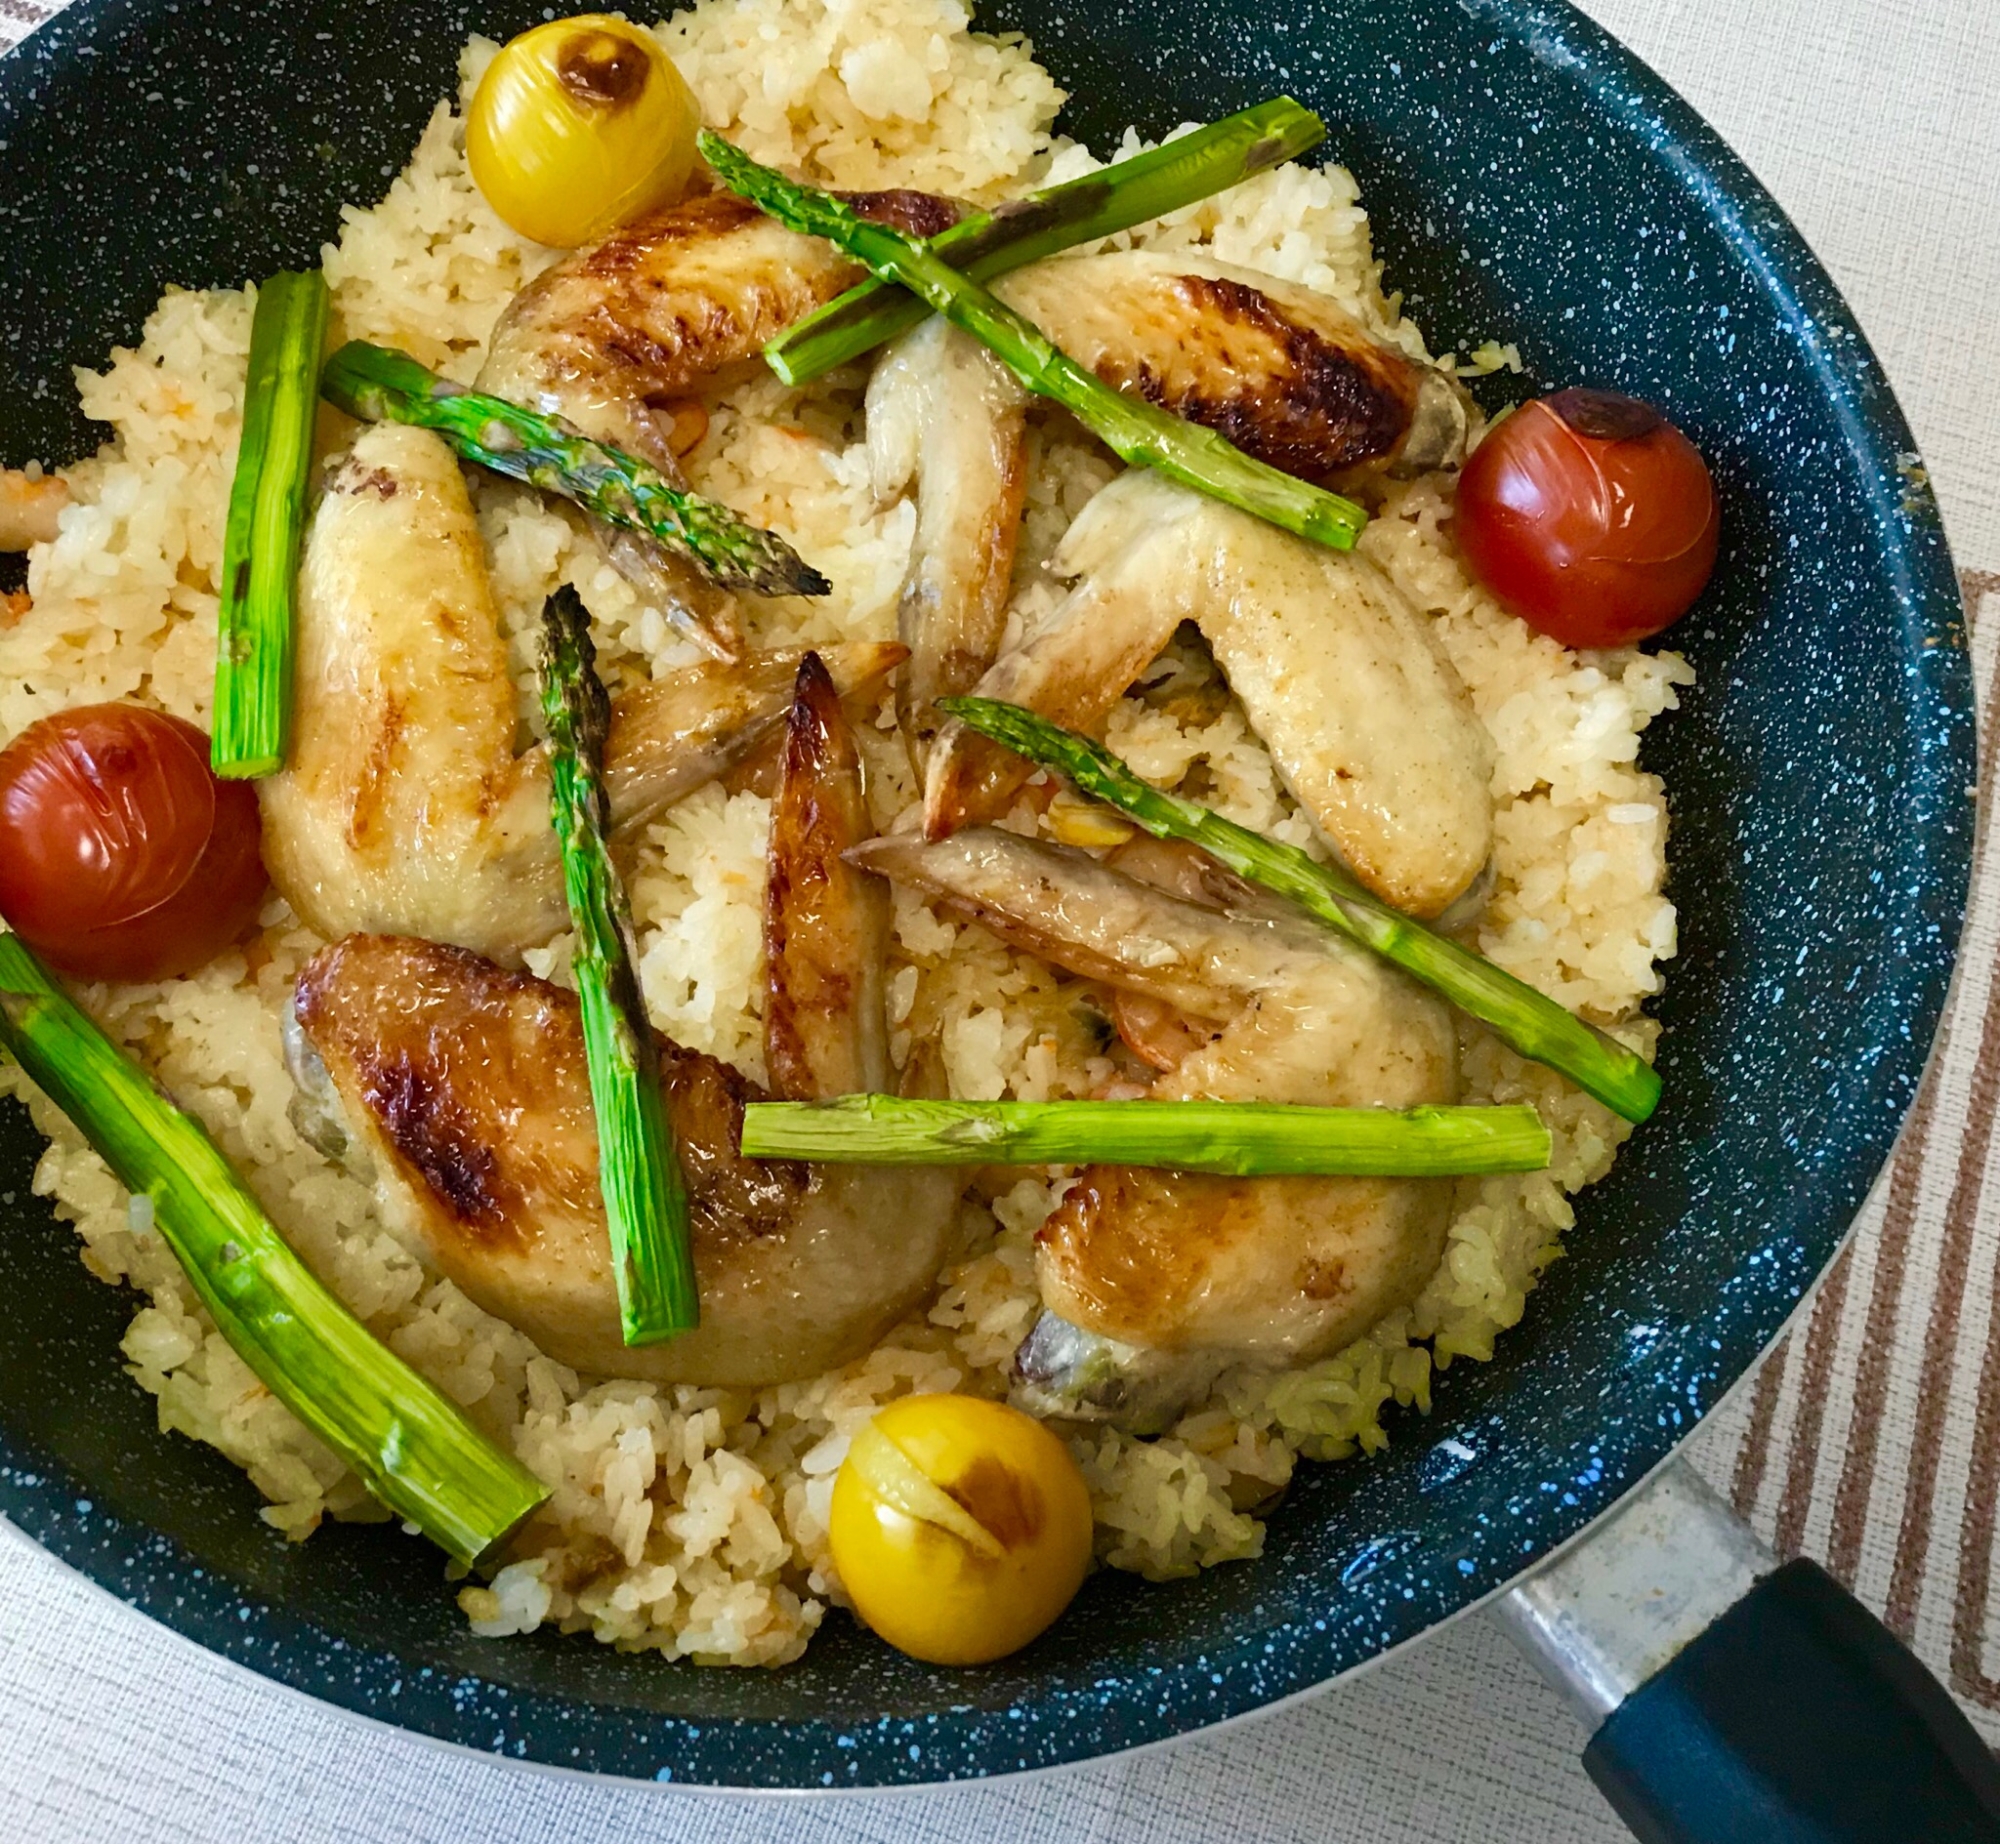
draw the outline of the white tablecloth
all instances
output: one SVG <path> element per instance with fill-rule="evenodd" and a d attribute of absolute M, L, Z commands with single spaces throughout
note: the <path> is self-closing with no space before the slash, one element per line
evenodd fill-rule
<path fill-rule="evenodd" d="M 10 1534 L 0 1536 L 0 1836 L 46 1844 L 209 1844 L 216 1840 L 758 1840 L 959 1844 L 989 1837 L 1113 1844 L 1337 1840 L 1341 1844 L 1607 1844 L 1624 1836 L 1575 1764 L 1579 1736 L 1562 1708 L 1484 1621 L 1463 1621 L 1351 1683 L 1207 1738 L 1041 1779 L 959 1791 L 802 1804 L 599 1785 L 450 1752 L 331 1712 L 217 1660 L 127 1611 Z M 1987 1603 L 2000 1439 L 1973 1411 L 2000 1388 L 2000 1315 L 1989 1313 L 2000 1246 L 2000 1194 L 1989 1182 L 2000 1023 L 1991 973 L 2000 936 L 2000 877 L 1982 877 L 1948 1056 L 1851 1253 L 1758 1382 L 1700 1434 L 1696 1459 L 1784 1547 L 1822 1555 L 1950 1677 L 1991 1739 L 2000 1740 L 2000 1683 L 1987 1673 L 2000 1628 Z M 1976 652 L 1984 683 L 2000 645 L 2000 3 L 1981 0 L 1583 0 L 1694 102 L 1776 193 L 1833 271 L 1887 365 L 1936 481 L 1971 603 L 1992 593 Z M 62 0 L 0 0 L 0 47 L 57 9 Z"/>

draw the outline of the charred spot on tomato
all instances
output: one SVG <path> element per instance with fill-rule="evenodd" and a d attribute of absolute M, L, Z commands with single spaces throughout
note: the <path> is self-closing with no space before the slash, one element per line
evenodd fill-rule
<path fill-rule="evenodd" d="M 1601 441 L 1628 441 L 1640 439 L 1662 426 L 1665 420 L 1661 412 L 1646 402 L 1620 393 L 1583 387 L 1573 387 L 1550 395 L 1544 401 L 1548 409 L 1578 434 Z"/>
<path fill-rule="evenodd" d="M 651 75 L 650 62 L 641 48 L 609 32 L 592 31 L 577 35 L 562 48 L 556 60 L 556 76 L 563 89 L 580 103 L 612 111 L 631 107 L 643 95 Z"/>
<path fill-rule="evenodd" d="M 962 1474 L 941 1484 L 950 1497 L 958 1503 L 1005 1549 L 1016 1550 L 1031 1544 L 1040 1533 L 1045 1518 L 1042 1495 L 1033 1481 L 995 1456 L 979 1454 Z"/>
<path fill-rule="evenodd" d="M 859 1618 L 890 1643 L 921 1659 L 952 1666 L 983 1663 L 1015 1651 L 1045 1630 L 1071 1600 L 1090 1565 L 1092 1518 L 1088 1487 L 1073 1455 L 1048 1428 L 1007 1404 L 946 1393 L 923 1393 L 889 1403 L 854 1437 L 834 1482 L 827 1529 L 834 1562 Z"/>
<path fill-rule="evenodd" d="M 662 47 L 644 29 L 607 14 L 548 20 L 509 41 L 488 64 L 465 115 L 465 149 L 471 177 L 493 209 L 515 230 L 541 243 L 575 250 L 681 200 L 692 177 L 699 109 Z"/>
<path fill-rule="evenodd" d="M 107 782 L 113 779 L 121 779 L 132 774 L 139 763 L 135 751 L 120 743 L 111 743 L 94 757 L 85 750 L 79 750 L 78 759 L 85 775 L 95 790 L 102 792 Z"/>

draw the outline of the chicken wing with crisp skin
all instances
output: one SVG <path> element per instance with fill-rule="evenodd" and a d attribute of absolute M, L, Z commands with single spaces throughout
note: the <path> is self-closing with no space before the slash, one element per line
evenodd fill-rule
<path fill-rule="evenodd" d="M 864 1351 L 932 1286 L 951 1244 L 960 1176 L 940 1168 L 812 1167 L 740 1156 L 741 1108 L 763 1092 L 724 1064 L 660 1039 L 664 1099 L 688 1181 L 701 1325 L 666 1344 L 629 1349 L 622 1343 L 580 1019 L 575 995 L 456 948 L 363 934 L 322 951 L 299 977 L 290 1050 L 310 1138 L 373 1169 L 390 1219 L 421 1243 L 432 1264 L 482 1307 L 528 1333 L 550 1357 L 592 1375 L 749 1387 L 807 1377 Z M 865 825 L 857 760 L 830 680 L 809 657 L 794 711 L 772 835 L 767 1055 L 783 1091 L 799 1099 L 891 1084 L 879 968 L 887 912 L 878 881 L 840 859 Z"/>
<path fill-rule="evenodd" d="M 980 679 L 976 694 L 1025 706 L 1069 728 L 1100 733 L 1104 717 L 1186 619 L 1198 626 L 1289 790 L 1361 881 L 1395 906 L 1426 917 L 1441 913 L 1478 878 L 1492 850 L 1492 741 L 1428 624 L 1381 571 L 1363 558 L 1316 545 L 1140 469 L 1100 491 L 1066 535 L 1053 567 L 1078 581 L 1067 598 Z M 1032 770 L 1021 758 L 952 722 L 941 730 L 928 766 L 925 827 L 935 838 L 967 823 L 996 817 Z"/>
<path fill-rule="evenodd" d="M 1246 452 L 1281 470 L 1315 481 L 1344 481 L 1366 472 L 1413 473 L 1454 463 L 1464 454 L 1468 403 L 1456 381 L 1378 338 L 1327 296 L 1190 252 L 1127 252 L 1049 260 L 998 280 L 995 290 L 1104 382 L 1223 433 Z M 918 524 L 899 606 L 900 635 L 913 652 L 897 705 L 914 760 L 923 768 L 941 726 L 934 700 L 970 690 L 994 661 L 1002 639 L 1023 494 L 1023 391 L 995 358 L 968 336 L 933 319 L 892 345 L 870 380 L 867 431 L 876 492 L 883 497 L 914 481 Z"/>
<path fill-rule="evenodd" d="M 644 217 L 561 260 L 520 291 L 494 329 L 477 388 L 567 418 L 587 433 L 662 460 L 666 436 L 656 419 L 682 399 L 731 380 L 780 332 L 864 278 L 865 270 L 825 241 L 788 230 L 750 203 L 728 192 L 707 192 Z M 850 195 L 858 211 L 927 237 L 949 226 L 959 214 L 951 203 L 916 191 Z"/>
<path fill-rule="evenodd" d="M 1050 259 L 998 280 L 994 291 L 1106 384 L 1215 430 L 1260 461 L 1301 478 L 1325 482 L 1363 470 L 1410 475 L 1461 460 L 1469 423 L 1469 401 L 1455 380 L 1382 339 L 1328 296 L 1258 271 L 1217 262 L 1198 252 L 1134 250 Z"/>
<path fill-rule="evenodd" d="M 824 241 L 791 232 L 733 194 L 710 191 L 648 215 L 557 262 L 519 292 L 494 329 L 476 388 L 565 418 L 584 432 L 644 456 L 673 483 L 683 479 L 670 436 L 677 409 L 689 398 L 732 381 L 778 332 L 851 286 L 866 273 Z M 725 660 L 741 652 L 730 599 L 686 560 L 649 539 L 598 525 L 608 557 L 685 633 Z M 956 220 L 956 206 L 926 194 L 901 191 L 853 195 L 861 212 L 929 236 Z"/>
<path fill-rule="evenodd" d="M 1119 1166 L 1089 1166 L 1038 1235 L 1037 1278 L 1048 1316 L 1025 1344 L 1016 1370 L 1037 1405 L 1051 1413 L 1098 1415 L 1156 1428 L 1228 1362 L 1302 1363 L 1339 1348 L 1415 1297 L 1440 1259 L 1453 1189 L 1448 1181 L 1338 1177 L 1238 1178 Z M 1404 1107 L 1455 1102 L 1459 1093 L 1458 1038 L 1447 1006 L 1391 967 L 1302 920 L 1230 911 L 1170 893 L 1078 852 L 990 828 L 970 828 L 938 843 L 895 834 L 858 847 L 851 859 L 944 900 L 1009 941 L 1081 975 L 1145 996 L 1208 1024 L 1182 1062 L 1153 1083 L 1151 1098 L 1255 1100 L 1330 1106 Z"/>
<path fill-rule="evenodd" d="M 457 462 L 437 436 L 410 427 L 366 427 L 331 473 L 306 538 L 297 609 L 296 718 L 286 769 L 259 783 L 265 860 L 274 883 L 304 922 L 329 939 L 356 932 L 408 934 L 471 948 L 509 965 L 568 925 L 543 747 L 516 754 L 517 699 L 476 522 Z M 800 656 L 795 651 L 689 668 L 626 690 L 614 701 L 605 775 L 615 826 L 629 831 L 749 754 L 784 721 Z M 900 645 L 858 643 L 828 650 L 835 681 L 849 691 L 881 678 L 904 654 Z"/>
<path fill-rule="evenodd" d="M 1046 260 L 998 281 L 997 291 L 1106 382 L 1218 430 L 1269 464 L 1313 480 L 1450 465 L 1463 453 L 1469 407 L 1456 382 L 1383 340 L 1326 295 L 1189 252 L 1129 251 Z M 677 478 L 664 427 L 681 401 L 736 376 L 770 339 L 859 280 L 862 270 L 824 241 L 789 231 L 731 193 L 706 193 L 649 216 L 552 266 L 520 293 L 496 327 L 478 387 L 564 416 L 589 433 L 638 451 Z M 970 688 L 999 648 L 1024 482 L 1021 388 L 966 335 L 931 321 L 904 338 L 878 364 L 869 393 L 869 440 L 878 493 L 917 483 L 919 527 L 899 614 L 913 663 L 898 704 L 913 755 L 922 761 L 936 728 L 934 699 Z M 606 540 L 614 556 L 687 631 L 727 655 L 736 645 L 718 593 L 683 563 L 626 536 Z M 956 206 L 919 192 L 854 195 L 862 213 L 929 237 L 955 221 Z"/>

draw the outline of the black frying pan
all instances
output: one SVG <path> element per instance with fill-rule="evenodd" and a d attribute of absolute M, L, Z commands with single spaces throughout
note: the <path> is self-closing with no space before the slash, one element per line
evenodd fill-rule
<path fill-rule="evenodd" d="M 1518 341 L 1530 375 L 1493 393 L 1587 380 L 1659 400 L 1714 461 L 1725 502 L 1725 564 L 1703 608 L 1676 633 L 1702 678 L 1645 749 L 1672 791 L 1682 949 L 1661 1007 L 1666 1105 L 1581 1206 L 1569 1247 L 1490 1366 L 1455 1365 L 1428 1420 L 1403 1416 L 1383 1457 L 1302 1472 L 1260 1558 L 1164 1588 L 1100 1574 L 1052 1635 L 999 1667 L 950 1673 L 897 1657 L 837 1618 L 802 1664 L 780 1673 L 704 1671 L 547 1636 L 493 1645 L 466 1633 L 432 1555 L 381 1528 L 335 1528 L 293 1548 L 257 1520 L 253 1489 L 213 1451 L 160 1433 L 115 1349 L 130 1306 L 82 1272 L 71 1236 L 28 1190 L 36 1140 L 17 1111 L 0 1114 L 0 1281 L 11 1307 L 0 1355 L 0 1508 L 43 1544 L 154 1617 L 277 1679 L 428 1735 L 610 1774 L 797 1789 L 933 1781 L 1077 1760 L 1196 1729 L 1347 1671 L 1489 1594 L 1587 1525 L 1658 1464 L 1748 1366 L 1837 1247 L 1917 1085 L 1952 965 L 1970 850 L 1973 713 L 1956 590 L 1932 497 L 1898 462 L 1913 445 L 1883 377 L 1827 277 L 1752 177 L 1659 81 L 1558 0 L 1308 0 L 1244 10 L 1206 0 L 1116 0 L 1051 10 L 1000 0 L 983 23 L 1026 28 L 1072 98 L 1065 125 L 1101 145 L 1128 120 L 1151 134 L 1289 89 L 1333 124 L 1326 152 L 1359 174 L 1390 275 L 1439 349 L 1491 336 Z M 67 459 L 91 445 L 67 372 L 129 338 L 166 282 L 228 284 L 315 259 L 343 200 L 376 198 L 451 76 L 468 27 L 503 36 L 541 16 L 539 5 L 428 0 L 83 0 L 0 66 L 0 460 Z M 1628 1811 L 1672 1785 L 1627 1759 Z M 1881 1750 L 1846 1748 L 1849 1778 L 1880 1780 Z M 1700 1836 L 1885 1836 L 1763 1827 Z"/>

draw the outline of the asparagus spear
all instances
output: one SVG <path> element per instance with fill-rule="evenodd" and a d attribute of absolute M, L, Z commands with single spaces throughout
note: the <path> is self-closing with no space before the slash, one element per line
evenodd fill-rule
<path fill-rule="evenodd" d="M 1283 95 L 1084 177 L 969 216 L 929 241 L 930 251 L 980 283 L 1043 258 L 1170 213 L 1306 152 L 1325 136 L 1321 118 Z M 929 310 L 904 289 L 871 277 L 779 335 L 763 349 L 766 361 L 783 383 L 803 385 L 915 325 Z"/>
<path fill-rule="evenodd" d="M 1033 324 L 933 253 L 930 247 L 890 227 L 862 218 L 844 201 L 786 178 L 754 161 L 710 130 L 702 130 L 697 145 L 719 180 L 793 230 L 826 238 L 883 279 L 900 283 L 933 310 L 989 347 L 1029 390 L 1060 403 L 1119 455 L 1288 530 L 1336 548 L 1349 549 L 1368 518 L 1361 507 L 1252 459 L 1215 432 L 1112 389 L 1060 351 Z"/>
<path fill-rule="evenodd" d="M 821 1103 L 758 1103 L 744 1109 L 741 1149 L 745 1156 L 843 1163 L 918 1164 L 1064 1164 L 1089 1162 L 1161 1167 L 1244 1176 L 1289 1175 L 1441 1176 L 1541 1170 L 1550 1163 L 1551 1136 L 1532 1107 L 1419 1107 L 1405 1111 L 1234 1101 L 940 1101 L 867 1094 Z"/>
<path fill-rule="evenodd" d="M 603 754 L 610 716 L 608 697 L 597 675 L 587 612 L 574 589 L 565 585 L 545 602 L 541 696 L 551 748 L 552 805 L 576 943 L 573 959 L 598 1136 L 601 1176 L 626 1345 L 658 1343 L 699 1324 L 685 1182 L 664 1115 L 657 1047 L 643 1006 L 631 957 L 629 910 L 605 841 L 611 823 L 603 782 Z"/>
<path fill-rule="evenodd" d="M 826 595 L 832 585 L 777 535 L 749 524 L 728 508 L 675 485 L 647 463 L 585 435 L 561 419 L 442 380 L 404 352 L 352 340 L 331 355 L 321 373 L 320 390 L 336 406 L 364 420 L 408 423 L 436 431 L 464 458 L 577 503 L 614 525 L 651 536 L 688 556 L 720 586 L 768 595 Z"/>
<path fill-rule="evenodd" d="M 328 309 L 328 287 L 319 271 L 275 274 L 259 288 L 253 319 L 240 446 L 226 518 L 212 743 L 212 766 L 219 777 L 254 778 L 275 774 L 284 764 L 291 722 L 295 585 L 317 403 L 317 381 Z"/>
<path fill-rule="evenodd" d="M 376 1497 L 463 1563 L 471 1564 L 494 1547 L 548 1495 L 540 1482 L 476 1431 L 452 1402 L 373 1337 L 294 1254 L 198 1123 L 174 1107 L 71 1001 L 16 935 L 0 931 L 0 1041 L 134 1194 L 152 1200 L 155 1223 L 229 1344 L 271 1391 L 361 1477 Z"/>
<path fill-rule="evenodd" d="M 1559 1071 L 1630 1122 L 1644 1122 L 1659 1103 L 1660 1079 L 1644 1059 L 1489 961 L 1447 940 L 1373 896 L 1346 873 L 1235 824 L 1203 807 L 1153 787 L 1101 746 L 1014 704 L 969 697 L 939 700 L 939 709 L 1039 765 L 1065 775 L 1081 791 L 1113 806 L 1156 837 L 1182 839 L 1199 846 L 1232 872 L 1290 898 L 1347 937 L 1395 964 L 1485 1024 L 1517 1052 Z"/>

